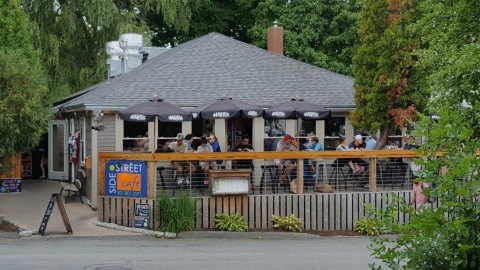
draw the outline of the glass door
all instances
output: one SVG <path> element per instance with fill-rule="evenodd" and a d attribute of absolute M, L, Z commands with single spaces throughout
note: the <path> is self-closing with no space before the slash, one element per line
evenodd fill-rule
<path fill-rule="evenodd" d="M 48 163 L 49 179 L 58 180 L 67 180 L 68 178 L 68 124 L 67 120 L 55 120 L 50 122 L 48 136 L 48 153 L 49 159 Z"/>

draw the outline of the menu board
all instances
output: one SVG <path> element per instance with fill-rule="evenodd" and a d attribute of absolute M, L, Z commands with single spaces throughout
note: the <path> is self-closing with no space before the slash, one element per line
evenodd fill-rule
<path fill-rule="evenodd" d="M 210 180 L 209 182 L 211 195 L 215 196 L 218 195 L 232 195 L 249 194 L 249 183 L 251 175 L 251 171 L 247 169 L 239 169 L 235 170 L 210 170 Z"/>
<path fill-rule="evenodd" d="M 15 193 L 20 192 L 22 191 L 21 180 L 22 179 L 0 179 L 0 193 Z"/>
<path fill-rule="evenodd" d="M 135 211 L 134 224 L 134 228 L 143 228 L 145 229 L 149 227 L 150 219 L 150 205 L 148 204 L 139 203 L 135 203 Z"/>

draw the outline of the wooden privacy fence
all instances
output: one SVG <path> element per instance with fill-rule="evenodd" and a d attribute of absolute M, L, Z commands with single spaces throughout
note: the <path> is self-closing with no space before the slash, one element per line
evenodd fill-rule
<path fill-rule="evenodd" d="M 220 213 L 232 213 L 237 212 L 241 214 L 250 229 L 273 229 L 272 214 L 283 216 L 293 215 L 303 220 L 303 229 L 316 231 L 339 230 L 354 230 L 358 219 L 366 216 L 365 204 L 370 203 L 376 208 L 386 209 L 388 200 L 395 195 L 407 201 L 411 201 L 411 191 L 396 191 L 392 192 L 365 192 L 301 194 L 284 194 L 213 197 L 196 197 L 197 212 L 195 224 L 197 229 L 215 229 L 215 214 Z M 119 198 L 99 197 L 98 214 L 99 221 L 107 222 L 132 227 L 134 218 L 134 203 L 147 203 L 151 205 L 152 213 L 150 228 L 157 228 L 159 210 L 156 200 Z M 408 215 L 399 212 L 398 217 L 401 223 L 410 221 Z M 430 206 L 437 207 L 438 201 Z"/>

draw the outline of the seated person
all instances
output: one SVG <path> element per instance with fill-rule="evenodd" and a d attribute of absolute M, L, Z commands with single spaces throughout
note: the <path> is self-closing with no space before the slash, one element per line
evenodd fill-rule
<path fill-rule="evenodd" d="M 194 139 L 192 134 L 189 134 L 185 135 L 184 143 L 188 146 L 188 152 L 194 152 L 194 150 L 192 145 L 193 143 L 193 139 Z"/>
<path fill-rule="evenodd" d="M 189 184 L 189 180 L 187 176 L 188 169 L 190 171 L 190 175 L 194 173 L 195 172 L 195 168 L 192 163 L 185 161 L 172 161 L 172 165 L 175 169 L 176 171 L 176 175 L 177 179 L 176 180 L 177 184 L 181 185 L 184 184 Z M 173 152 L 178 153 L 187 153 L 188 151 L 188 147 L 184 142 L 184 138 L 183 134 L 179 133 L 178 132 L 176 139 L 176 141 L 169 144 L 169 147 Z"/>
<path fill-rule="evenodd" d="M 211 134 L 209 137 L 209 142 L 211 145 L 213 149 L 213 152 L 221 152 L 221 150 L 219 142 L 215 134 Z M 220 165 L 222 164 L 223 160 L 216 160 L 217 164 Z"/>
<path fill-rule="evenodd" d="M 309 142 L 305 144 L 305 151 L 324 151 L 324 147 L 323 146 L 319 141 L 318 137 L 314 136 L 312 136 Z M 315 169 L 313 165 L 309 160 L 310 165 L 309 167 L 311 172 L 315 172 Z"/>
<path fill-rule="evenodd" d="M 372 135 L 366 142 L 366 149 L 371 150 L 375 150 L 377 142 L 376 136 L 374 135 Z"/>
<path fill-rule="evenodd" d="M 362 136 L 358 134 L 358 135 L 355 136 L 354 141 L 353 141 L 347 146 L 352 150 L 361 150 L 366 149 L 366 145 L 364 141 Z"/>
<path fill-rule="evenodd" d="M 324 149 L 323 145 L 320 143 L 318 137 L 314 136 L 312 136 L 308 144 L 305 144 L 305 151 L 323 151 Z"/>
<path fill-rule="evenodd" d="M 247 135 L 243 135 L 242 138 L 241 143 L 236 146 L 235 149 L 236 151 L 245 152 L 254 152 L 254 148 L 253 147 L 249 142 L 249 136 Z M 236 161 L 236 167 L 240 169 L 252 169 L 253 171 L 253 164 L 252 160 L 240 160 Z"/>
<path fill-rule="evenodd" d="M 275 159 L 275 163 L 276 163 L 278 169 L 278 173 L 280 176 L 279 180 L 280 184 L 285 184 L 285 176 L 288 176 L 293 168 L 295 167 L 295 160 L 285 160 Z M 282 140 L 278 141 L 276 148 L 276 151 L 286 151 L 284 152 L 291 151 L 298 151 L 298 148 L 292 137 L 287 134 L 283 136 Z M 285 167 L 285 173 L 283 173 L 284 171 L 284 165 Z"/>
<path fill-rule="evenodd" d="M 135 148 L 137 151 L 148 152 L 149 144 L 148 133 L 149 132 L 145 133 L 145 137 L 142 138 L 141 134 L 136 137 L 140 139 L 135 140 Z"/>
<path fill-rule="evenodd" d="M 203 182 L 205 185 L 208 184 L 208 179 L 209 171 L 210 169 L 215 170 L 217 169 L 217 165 L 216 161 L 212 160 L 202 160 L 198 162 L 201 169 L 202 169 L 205 175 L 205 178 Z M 212 147 L 208 142 L 207 138 L 205 137 L 201 137 L 200 140 L 200 144 L 197 149 L 195 153 L 210 153 L 214 152 Z"/>
<path fill-rule="evenodd" d="M 364 167 L 360 167 L 357 162 L 357 159 L 352 159 L 348 160 L 348 165 L 353 172 L 353 174 L 357 174 L 362 172 L 366 169 Z M 348 146 L 348 142 L 346 137 L 341 137 L 340 139 L 340 143 L 337 147 L 336 150 L 339 151 L 351 151 L 350 147 Z M 344 161 L 340 159 L 339 159 L 339 161 Z"/>

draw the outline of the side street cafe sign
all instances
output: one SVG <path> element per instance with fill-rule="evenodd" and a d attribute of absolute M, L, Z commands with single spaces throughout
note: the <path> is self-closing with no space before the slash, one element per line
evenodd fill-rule
<path fill-rule="evenodd" d="M 146 198 L 148 189 L 147 170 L 146 163 L 142 161 L 128 160 L 110 160 L 106 163 L 105 170 L 105 196 L 124 197 Z"/>

